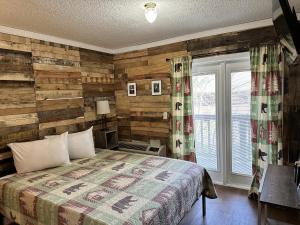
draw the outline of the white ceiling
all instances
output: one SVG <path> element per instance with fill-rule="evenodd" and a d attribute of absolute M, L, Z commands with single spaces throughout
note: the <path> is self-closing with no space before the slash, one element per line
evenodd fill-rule
<path fill-rule="evenodd" d="M 62 38 L 74 41 L 104 48 L 112 51 L 118 49 L 154 42 L 194 33 L 267 19 L 271 18 L 272 14 L 272 0 L 152 0 L 157 3 L 159 12 L 157 19 L 153 24 L 149 24 L 144 17 L 143 6 L 147 0 L 0 0 L 0 25 L 4 26 Z M 295 6 L 297 12 L 300 12 L 300 0 L 289 0 L 291 4 Z"/>

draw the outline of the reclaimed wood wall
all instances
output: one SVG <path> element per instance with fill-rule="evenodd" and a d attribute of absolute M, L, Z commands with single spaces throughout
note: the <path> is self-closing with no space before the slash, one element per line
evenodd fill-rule
<path fill-rule="evenodd" d="M 277 42 L 277 36 L 275 30 L 273 26 L 268 26 L 270 27 L 265 27 L 236 32 L 231 32 L 223 34 L 206 37 L 195 39 L 188 41 L 187 47 L 189 52 L 191 52 L 192 56 L 198 58 L 226 54 L 236 53 L 248 51 L 250 47 L 255 47 L 260 45 L 271 44 Z"/>
<path fill-rule="evenodd" d="M 98 132 L 102 127 L 101 117 L 96 115 L 96 100 L 107 99 L 110 101 L 111 113 L 108 117 L 107 127 L 111 129 L 117 129 L 114 90 L 113 55 L 81 49 L 75 47 L 26 38 L 0 33 L 0 162 L 0 174 L 7 170 L 12 168 L 11 154 L 7 146 L 8 143 L 19 141 L 29 141 L 43 138 L 46 135 L 59 134 L 66 131 L 75 132 L 86 129 L 93 125 L 94 127 L 94 132 Z"/>
<path fill-rule="evenodd" d="M 84 114 L 83 99 L 80 64 L 80 58 L 79 49 L 67 46 L 35 40 L 32 40 L 32 52 L 33 66 L 35 81 L 35 88 L 37 107 L 39 122 L 39 136 L 42 137 L 63 132 L 67 130 L 74 131 L 78 130 L 73 127 L 84 122 Z"/>
<path fill-rule="evenodd" d="M 100 122 L 102 116 L 96 115 L 96 106 L 95 102 L 99 100 L 108 100 L 110 107 L 110 114 L 106 115 L 107 128 L 112 129 L 117 129 L 116 104 L 115 98 L 114 75 L 113 55 L 109 54 L 92 51 L 88 50 L 80 49 L 80 63 L 81 67 L 82 83 L 84 102 L 84 113 L 85 123 L 89 126 L 94 125 L 94 131 L 96 132 L 100 131 L 103 127 L 103 123 Z"/>
<path fill-rule="evenodd" d="M 180 56 L 187 55 L 187 51 L 186 44 L 183 42 L 159 47 L 151 48 L 139 51 L 115 55 L 114 59 L 115 69 L 116 106 L 118 118 L 119 135 L 120 139 L 131 140 L 148 141 L 151 139 L 159 139 L 161 143 L 166 144 L 169 136 L 169 119 L 163 120 L 163 112 L 170 113 L 170 96 L 171 92 L 170 75 L 170 66 L 166 59 Z M 158 96 L 152 96 L 151 82 L 155 80 L 162 80 L 162 95 Z M 127 82 L 135 82 L 137 86 L 137 96 L 128 97 L 127 90 Z"/>
<path fill-rule="evenodd" d="M 283 148 L 287 151 L 284 151 L 284 158 L 287 163 L 294 164 L 295 161 L 299 160 L 300 152 L 300 65 L 294 65 L 289 67 L 289 71 L 285 75 L 285 83 L 284 87 L 285 91 L 284 95 L 283 118 Z"/>
<path fill-rule="evenodd" d="M 178 56 L 190 54 L 194 57 L 206 57 L 216 55 L 225 54 L 248 51 L 251 46 L 274 43 L 276 40 L 276 34 L 273 27 L 265 27 L 256 29 L 211 36 L 168 45 L 115 55 L 114 58 L 115 69 L 116 105 L 118 120 L 119 135 L 120 139 L 149 141 L 149 139 L 160 139 L 162 143 L 166 143 L 170 133 L 168 124 L 168 120 L 163 120 L 163 112 L 169 112 L 170 108 L 170 70 L 169 63 L 165 60 Z M 162 96 L 151 96 L 151 80 L 162 80 Z M 127 97 L 127 82 L 135 82 L 137 85 L 137 97 Z"/>
<path fill-rule="evenodd" d="M 0 162 L 1 160 L 0 171 L 10 170 L 13 166 L 13 162 L 10 154 L 8 151 L 7 144 L 16 141 L 26 141 L 36 139 L 38 138 L 38 119 L 36 107 L 36 103 L 34 85 L 34 78 L 32 64 L 32 58 L 30 50 L 30 39 L 18 37 L 8 35 L 0 34 L 0 48 L 5 48 L 0 50 L 0 150 L 5 153 L 0 155 Z"/>

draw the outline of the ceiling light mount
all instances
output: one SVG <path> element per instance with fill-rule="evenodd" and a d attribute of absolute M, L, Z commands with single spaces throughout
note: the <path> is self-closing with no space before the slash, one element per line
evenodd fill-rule
<path fill-rule="evenodd" d="M 147 20 L 149 23 L 153 23 L 156 20 L 157 16 L 157 12 L 156 3 L 152 2 L 149 2 L 144 5 L 145 11 L 145 16 Z"/>

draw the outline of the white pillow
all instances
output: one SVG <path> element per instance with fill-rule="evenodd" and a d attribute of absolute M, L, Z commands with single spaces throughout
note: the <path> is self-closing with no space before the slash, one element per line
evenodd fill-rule
<path fill-rule="evenodd" d="M 63 134 L 58 136 L 52 139 L 48 139 L 33 141 L 31 142 L 13 143 L 8 144 L 12 151 L 15 166 L 18 173 L 23 173 L 35 171 L 54 167 L 59 166 L 70 163 L 67 145 L 66 146 L 67 141 L 67 137 L 68 133 Z"/>
<path fill-rule="evenodd" d="M 95 150 L 93 136 L 93 127 L 92 127 L 88 129 L 88 130 L 80 132 L 69 134 L 68 135 L 68 147 L 70 159 L 90 158 L 95 156 Z M 58 135 L 54 135 L 52 136 L 45 136 L 46 139 L 55 137 Z"/>

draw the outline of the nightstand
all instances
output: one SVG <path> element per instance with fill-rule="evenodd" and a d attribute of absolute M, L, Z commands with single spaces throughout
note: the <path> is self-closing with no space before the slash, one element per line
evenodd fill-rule
<path fill-rule="evenodd" d="M 109 130 L 105 131 L 101 131 L 96 133 L 98 134 L 95 134 L 95 144 L 96 148 L 107 149 L 114 149 L 118 147 L 118 135 L 117 130 Z"/>

